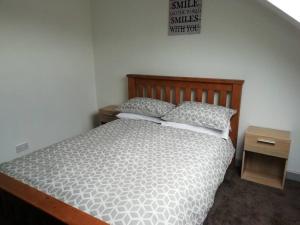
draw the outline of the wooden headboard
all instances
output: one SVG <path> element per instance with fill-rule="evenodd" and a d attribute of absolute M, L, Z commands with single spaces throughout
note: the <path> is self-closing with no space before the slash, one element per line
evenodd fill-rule
<path fill-rule="evenodd" d="M 164 76 L 141 75 L 128 74 L 128 99 L 136 97 L 145 97 L 154 98 L 173 103 L 177 105 L 184 101 L 194 101 L 210 103 L 232 108 L 238 111 L 231 119 L 231 129 L 230 136 L 233 143 L 236 147 L 237 142 L 240 110 L 243 80 L 214 79 L 206 78 L 178 77 Z"/>

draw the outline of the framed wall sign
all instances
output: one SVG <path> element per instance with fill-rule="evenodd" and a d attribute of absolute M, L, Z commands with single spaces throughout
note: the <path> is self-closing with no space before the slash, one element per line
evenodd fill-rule
<path fill-rule="evenodd" d="M 202 0 L 169 0 L 169 35 L 173 35 L 194 34 L 199 34 L 201 29 L 201 16 L 202 4 Z"/>

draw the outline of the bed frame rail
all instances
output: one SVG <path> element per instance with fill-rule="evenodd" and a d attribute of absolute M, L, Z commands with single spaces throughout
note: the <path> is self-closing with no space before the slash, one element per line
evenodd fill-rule
<path fill-rule="evenodd" d="M 44 225 L 44 224 L 51 225 L 58 225 L 62 224 L 75 225 L 109 225 L 84 212 L 69 205 L 33 188 L 2 173 L 0 173 L 0 224 L 11 225 L 31 225 L 35 224 Z"/>

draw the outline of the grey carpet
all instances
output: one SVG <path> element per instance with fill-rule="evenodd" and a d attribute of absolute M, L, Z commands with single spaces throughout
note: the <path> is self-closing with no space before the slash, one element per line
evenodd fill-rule
<path fill-rule="evenodd" d="M 229 169 L 225 177 L 225 180 L 216 193 L 215 202 L 206 219 L 203 225 L 300 225 L 300 183 L 287 180 L 283 191 L 243 180 L 241 180 L 237 169 Z"/>

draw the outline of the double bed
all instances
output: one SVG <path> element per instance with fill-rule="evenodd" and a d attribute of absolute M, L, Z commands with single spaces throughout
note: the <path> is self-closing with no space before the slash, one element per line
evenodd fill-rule
<path fill-rule="evenodd" d="M 35 221 L 30 224 L 70 224 L 99 225 L 103 224 L 120 225 L 130 224 L 135 225 L 161 225 L 166 224 L 191 225 L 202 224 L 214 200 L 215 193 L 222 182 L 227 169 L 234 156 L 238 132 L 238 128 L 240 104 L 243 81 L 237 80 L 229 80 L 194 78 L 135 75 L 128 75 L 128 87 L 129 98 L 140 97 L 150 97 L 178 104 L 184 100 L 192 100 L 218 104 L 238 110 L 231 120 L 231 139 L 227 140 L 207 134 L 162 126 L 152 122 L 140 120 L 120 119 L 101 126 L 81 135 L 63 141 L 32 153 L 28 155 L 0 165 L 0 215 L 7 220 L 12 219 L 16 221 Z"/>

